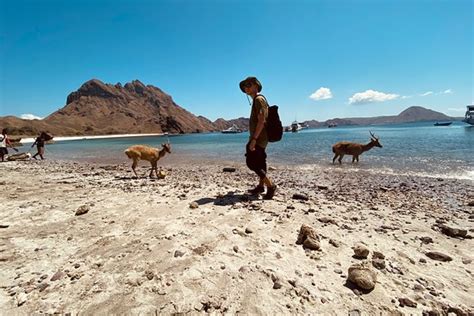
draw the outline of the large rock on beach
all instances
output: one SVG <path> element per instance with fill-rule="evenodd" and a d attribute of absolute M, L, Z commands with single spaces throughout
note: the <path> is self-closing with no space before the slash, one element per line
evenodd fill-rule
<path fill-rule="evenodd" d="M 298 245 L 302 244 L 304 248 L 307 248 L 313 250 L 319 250 L 320 248 L 320 241 L 319 237 L 316 232 L 311 226 L 304 224 L 303 224 L 300 229 L 296 243 Z"/>
<path fill-rule="evenodd" d="M 371 269 L 365 262 L 361 264 L 355 264 L 351 266 L 348 270 L 348 280 L 360 288 L 366 290 L 371 290 L 375 287 L 377 279 L 377 273 Z"/>

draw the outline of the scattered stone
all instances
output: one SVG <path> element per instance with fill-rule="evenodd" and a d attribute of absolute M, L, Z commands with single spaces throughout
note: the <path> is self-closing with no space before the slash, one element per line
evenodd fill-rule
<path fill-rule="evenodd" d="M 49 284 L 47 283 L 42 283 L 38 285 L 39 292 L 43 292 L 48 286 L 49 288 Z"/>
<path fill-rule="evenodd" d="M 332 224 L 337 225 L 337 221 L 331 218 L 327 217 L 320 217 L 322 218 L 318 218 L 318 222 L 319 221 L 323 223 L 328 223 Z"/>
<path fill-rule="evenodd" d="M 79 262 L 78 264 L 77 262 L 75 265 L 74 263 L 74 268 L 78 269 L 80 266 Z"/>
<path fill-rule="evenodd" d="M 426 237 L 420 237 L 420 240 L 423 242 L 421 243 L 428 244 L 433 243 L 433 239 L 430 237 L 424 236 Z"/>
<path fill-rule="evenodd" d="M 341 246 L 341 242 L 338 241 L 333 239 L 330 239 L 329 242 L 331 245 L 337 248 L 339 248 Z"/>
<path fill-rule="evenodd" d="M 0 224 L 0 229 L 8 228 L 9 226 L 10 225 L 4 224 Z"/>
<path fill-rule="evenodd" d="M 276 279 L 274 282 L 273 287 L 273 289 L 278 289 L 282 288 L 282 282 L 281 284 L 280 280 Z"/>
<path fill-rule="evenodd" d="M 470 264 L 473 260 L 469 258 L 463 258 L 462 261 L 463 264 Z"/>
<path fill-rule="evenodd" d="M 89 207 L 87 205 L 83 205 L 81 206 L 76 210 L 75 215 L 75 216 L 79 216 L 85 214 L 89 212 Z"/>
<path fill-rule="evenodd" d="M 354 255 L 357 258 L 362 259 L 366 259 L 369 254 L 369 249 L 365 246 L 361 244 L 357 244 L 357 245 L 353 247 Z"/>
<path fill-rule="evenodd" d="M 236 168 L 230 167 L 224 167 L 223 170 L 223 172 L 235 172 L 236 170 Z"/>
<path fill-rule="evenodd" d="M 233 251 L 236 253 L 240 252 L 239 251 L 239 247 L 237 245 L 233 247 Z"/>
<path fill-rule="evenodd" d="M 376 259 L 385 259 L 385 255 L 382 253 L 377 251 L 373 251 L 373 258 Z"/>
<path fill-rule="evenodd" d="M 350 311 L 349 312 L 348 316 L 361 316 L 361 314 L 360 310 L 356 309 Z"/>
<path fill-rule="evenodd" d="M 470 207 L 474 206 L 474 200 L 469 202 L 468 201 L 468 206 L 472 206 Z"/>
<path fill-rule="evenodd" d="M 54 282 L 55 281 L 62 279 L 64 277 L 65 273 L 61 271 L 57 271 L 51 278 L 50 281 Z"/>
<path fill-rule="evenodd" d="M 309 199 L 309 197 L 305 194 L 299 193 L 295 193 L 292 198 L 296 200 L 301 200 L 308 201 Z"/>
<path fill-rule="evenodd" d="M 320 248 L 320 241 L 319 237 L 316 232 L 311 226 L 304 224 L 300 227 L 300 231 L 296 242 L 298 245 L 302 244 L 304 248 L 307 248 L 313 250 L 319 250 Z"/>
<path fill-rule="evenodd" d="M 26 302 L 27 298 L 27 297 L 26 293 L 22 292 L 18 294 L 17 294 L 16 298 L 17 304 L 17 306 L 21 306 L 22 305 Z"/>
<path fill-rule="evenodd" d="M 401 308 L 402 307 L 406 307 L 404 306 L 415 308 L 417 307 L 417 303 L 408 298 L 400 298 L 398 300 Z"/>
<path fill-rule="evenodd" d="M 427 262 L 426 259 L 422 258 L 420 258 L 419 261 L 421 263 L 426 263 Z"/>
<path fill-rule="evenodd" d="M 150 270 L 146 270 L 148 271 L 145 271 L 145 276 L 146 276 L 148 280 L 153 280 L 155 276 L 154 272 Z"/>
<path fill-rule="evenodd" d="M 245 233 L 249 234 L 253 233 L 253 230 L 251 228 L 247 227 L 245 230 Z"/>
<path fill-rule="evenodd" d="M 174 256 L 175 258 L 178 257 L 182 257 L 184 254 L 185 253 L 179 250 L 177 250 L 174 252 Z"/>
<path fill-rule="evenodd" d="M 385 260 L 383 259 L 373 258 L 372 260 L 372 264 L 376 269 L 381 270 L 385 269 L 386 265 L 385 264 Z"/>
<path fill-rule="evenodd" d="M 467 233 L 467 230 L 463 229 L 453 228 L 445 225 L 441 225 L 440 228 L 442 233 L 448 236 L 456 238 L 461 237 L 466 237 Z"/>
<path fill-rule="evenodd" d="M 434 260 L 446 262 L 452 261 L 453 259 L 449 255 L 443 254 L 444 253 L 433 251 L 435 252 L 427 252 L 425 255 L 430 258 Z"/>
<path fill-rule="evenodd" d="M 364 263 L 360 264 L 355 264 L 351 266 L 348 270 L 348 280 L 357 286 L 365 290 L 371 290 L 375 287 L 377 276 L 376 272 L 372 270 Z"/>
<path fill-rule="evenodd" d="M 334 269 L 334 272 L 337 274 L 341 274 L 344 272 L 340 269 Z"/>
<path fill-rule="evenodd" d="M 191 202 L 189 206 L 191 209 L 195 209 L 199 208 L 199 204 L 198 203 L 194 201 L 195 202 Z"/>

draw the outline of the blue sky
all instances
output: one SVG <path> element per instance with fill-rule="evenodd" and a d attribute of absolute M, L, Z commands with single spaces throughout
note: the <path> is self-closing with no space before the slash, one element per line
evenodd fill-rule
<path fill-rule="evenodd" d="M 108 83 L 127 82 L 136 79 L 159 87 L 171 95 L 177 103 L 197 115 L 203 115 L 213 120 L 219 117 L 228 119 L 248 115 L 249 107 L 245 97 L 238 88 L 238 82 L 249 75 L 257 76 L 264 85 L 263 91 L 270 103 L 279 105 L 284 123 L 289 123 L 296 118 L 300 121 L 310 119 L 323 120 L 336 117 L 371 116 L 397 114 L 409 106 L 420 105 L 455 116 L 462 116 L 466 105 L 473 102 L 473 38 L 473 0 L 419 1 L 415 0 L 383 1 L 276 1 L 99 1 L 21 1 L 0 0 L 0 116 L 30 114 L 43 117 L 64 106 L 67 95 L 89 79 L 96 78 Z"/>

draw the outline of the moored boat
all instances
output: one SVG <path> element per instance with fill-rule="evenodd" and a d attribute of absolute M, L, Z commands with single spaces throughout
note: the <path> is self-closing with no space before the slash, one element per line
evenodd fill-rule
<path fill-rule="evenodd" d="M 222 133 L 227 134 L 232 134 L 241 133 L 243 132 L 242 129 L 241 129 L 234 124 L 235 125 L 233 125 L 229 128 L 221 131 Z"/>
<path fill-rule="evenodd" d="M 467 107 L 467 111 L 466 111 L 464 120 L 462 121 L 464 122 L 471 125 L 474 125 L 474 105 L 468 105 Z"/>
<path fill-rule="evenodd" d="M 448 126 L 452 124 L 452 122 L 437 122 L 433 125 L 436 126 Z"/>

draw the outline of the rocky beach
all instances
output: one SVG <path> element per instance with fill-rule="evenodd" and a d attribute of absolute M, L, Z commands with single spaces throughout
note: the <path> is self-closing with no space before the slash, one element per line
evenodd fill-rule
<path fill-rule="evenodd" d="M 4 315 L 48 314 L 165 314 L 206 312 L 255 314 L 390 315 L 472 315 L 474 309 L 473 284 L 474 187 L 472 181 L 375 174 L 364 171 L 352 172 L 336 168 L 307 170 L 278 165 L 270 171 L 279 187 L 275 200 L 267 201 L 246 194 L 246 190 L 254 185 L 255 177 L 242 165 L 171 165 L 169 160 L 163 170 L 164 179 L 133 178 L 128 164 L 114 165 L 50 161 L 18 161 L 1 164 L 0 266 L 0 309 Z M 146 175 L 149 166 L 143 165 L 139 173 Z"/>

